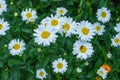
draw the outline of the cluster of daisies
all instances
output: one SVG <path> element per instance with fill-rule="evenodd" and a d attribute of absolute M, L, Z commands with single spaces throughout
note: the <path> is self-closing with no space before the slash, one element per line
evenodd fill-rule
<path fill-rule="evenodd" d="M 38 28 L 36 29 L 34 29 L 34 33 L 33 34 L 35 43 L 36 43 L 41 46 L 48 46 L 52 44 L 50 43 L 55 43 L 58 37 L 57 33 L 58 34 L 60 34 L 64 37 L 71 37 L 72 35 L 76 35 L 79 37 L 73 45 L 73 49 L 72 54 L 76 56 L 76 58 L 83 60 L 85 60 L 93 55 L 94 52 L 93 47 L 91 41 L 94 37 L 96 35 L 103 35 L 104 31 L 105 33 L 105 28 L 104 23 L 109 22 L 111 16 L 110 12 L 111 11 L 104 7 L 101 7 L 103 8 L 97 10 L 97 17 L 99 22 L 95 22 L 94 24 L 93 24 L 86 20 L 84 20 L 80 22 L 76 22 L 70 17 L 65 16 L 65 15 L 67 12 L 66 8 L 60 7 L 56 9 L 56 15 L 51 14 L 51 16 L 49 16 L 43 19 L 42 20 L 38 26 Z M 10 50 L 10 54 L 14 56 L 15 55 L 21 55 L 26 50 L 24 41 L 19 39 L 12 39 L 8 45 L 8 49 Z M 53 60 L 52 67 L 54 72 L 56 73 L 60 73 L 62 74 L 67 71 L 68 66 L 68 62 L 64 59 L 63 58 L 59 58 L 54 61 Z M 33 22 L 38 18 L 37 13 L 36 11 L 30 8 L 26 9 L 21 12 L 21 16 L 23 21 L 26 21 L 26 23 Z M 112 44 L 110 45 L 116 46 L 114 47 L 120 46 L 120 23 L 118 23 L 114 29 L 118 34 L 110 40 L 112 40 Z M 6 31 L 8 31 L 10 27 L 10 24 L 6 21 L 3 20 L 5 19 L 0 19 L 0 35 L 6 35 Z M 104 79 L 105 79 L 108 72 L 108 70 L 106 70 L 106 65 L 105 65 L 101 67 L 100 68 L 96 73 Z M 37 78 L 42 80 L 43 79 L 48 75 L 44 68 L 37 70 L 36 75 Z M 3 12 L 7 11 L 7 5 L 5 1 L 6 0 L 0 0 L 0 14 L 1 16 Z M 102 23 L 100 23 L 101 20 Z"/>
<path fill-rule="evenodd" d="M 42 20 L 39 25 L 37 29 L 34 30 L 35 33 L 33 34 L 35 38 L 36 39 L 34 39 L 37 44 L 43 46 L 48 46 L 52 43 L 55 43 L 57 39 L 58 35 L 55 34 L 58 33 L 65 37 L 71 37 L 71 35 L 76 35 L 78 36 L 78 40 L 74 43 L 73 48 L 73 55 L 76 55 L 76 58 L 78 58 L 82 60 L 83 58 L 84 60 L 88 58 L 92 55 L 94 51 L 93 52 L 93 48 L 91 42 L 90 44 L 91 38 L 92 40 L 95 35 L 103 35 L 103 32 L 105 32 L 105 26 L 102 24 L 98 22 L 97 22 L 93 24 L 88 21 L 82 20 L 84 21 L 78 22 L 76 22 L 70 17 L 63 16 L 67 13 L 67 10 L 65 8 L 61 7 L 62 8 L 57 8 L 56 13 L 56 15 L 52 15 L 49 17 L 47 17 L 43 19 Z M 109 21 L 110 19 L 110 11 L 106 9 L 108 8 L 102 7 L 104 8 L 98 9 L 97 14 L 98 20 L 103 22 L 104 23 Z M 36 18 L 35 16 L 34 20 Z"/>
<path fill-rule="evenodd" d="M 64 74 L 62 73 L 66 72 L 68 65 L 66 64 L 68 64 L 65 59 L 59 58 L 57 60 L 53 61 L 52 66 L 52 68 L 55 70 L 52 70 L 56 73 L 59 73 Z M 44 70 L 46 69 L 41 68 L 43 69 L 38 69 L 36 73 L 36 78 L 43 80 L 44 77 L 45 79 L 47 75 L 48 75 L 46 71 Z"/>
<path fill-rule="evenodd" d="M 57 33 L 61 34 L 64 37 L 71 37 L 71 35 L 76 35 L 78 36 L 78 40 L 74 43 L 73 47 L 73 51 L 72 52 L 74 56 L 75 54 L 77 59 L 78 58 L 82 60 L 86 60 L 87 58 L 91 57 L 94 51 L 92 46 L 91 41 L 94 37 L 96 35 L 103 35 L 103 32 L 105 32 L 105 26 L 102 24 L 98 22 L 97 22 L 93 24 L 88 21 L 82 20 L 84 21 L 78 22 L 76 22 L 70 17 L 63 16 L 67 13 L 67 10 L 65 8 L 61 7 L 56 9 L 56 15 L 51 14 L 51 16 L 43 19 L 42 20 L 38 26 L 38 28 L 34 30 L 34 32 L 33 36 L 35 37 L 34 39 L 37 44 L 41 46 L 48 46 L 52 43 L 55 43 L 57 39 L 58 36 Z M 66 60 L 61 58 L 59 58 L 52 63 L 53 71 L 57 73 L 61 73 L 62 74 L 67 71 L 67 69 L 68 65 Z M 98 9 L 97 13 L 98 21 L 102 21 L 104 23 L 109 21 L 110 19 L 110 11 L 103 7 L 104 8 Z M 47 72 L 46 73 L 45 69 L 38 69 L 36 75 L 37 78 L 40 79 L 46 78 Z M 26 12 L 26 18 L 29 18 L 27 14 L 29 13 L 30 16 L 30 12 L 27 13 L 27 10 Z M 32 20 L 26 19 L 27 23 L 28 22 Z M 36 19 L 36 17 L 30 19 L 34 20 Z M 31 10 L 31 14 L 33 14 L 32 12 Z"/>
<path fill-rule="evenodd" d="M 9 28 L 9 23 L 2 18 L 0 18 L 0 35 L 6 35 L 6 31 L 9 30 L 10 26 Z M 2 13 L 7 11 L 7 5 L 5 1 L 4 0 L 0 0 L 0 15 L 2 15 Z"/>
<path fill-rule="evenodd" d="M 114 28 L 114 30 L 115 30 L 117 34 L 111 39 L 112 43 L 111 45 L 115 47 L 116 47 L 120 46 L 120 21 L 119 24 L 118 22 Z"/>
<path fill-rule="evenodd" d="M 107 75 L 111 70 L 110 66 L 106 64 L 102 65 L 97 71 L 97 73 L 100 77 L 95 77 L 98 79 L 96 80 L 101 80 L 101 77 L 100 79 L 101 76 L 103 80 L 104 79 L 108 76 Z"/>
<path fill-rule="evenodd" d="M 92 56 L 93 52 L 94 52 L 93 47 L 90 41 L 92 40 L 90 39 L 93 39 L 95 35 L 103 35 L 104 31 L 105 33 L 105 28 L 104 24 L 101 24 L 109 21 L 111 16 L 110 12 L 111 11 L 106 9 L 108 8 L 103 7 L 102 8 L 97 10 L 97 15 L 98 21 L 100 21 L 103 23 L 97 22 L 96 22 L 93 24 L 87 21 L 84 21 L 84 20 L 79 23 L 77 23 L 77 26 L 75 30 L 76 34 L 78 34 L 78 40 L 74 43 L 73 48 L 73 55 L 78 55 L 75 57 L 82 59 L 80 60 L 84 59 L 84 60 Z"/>

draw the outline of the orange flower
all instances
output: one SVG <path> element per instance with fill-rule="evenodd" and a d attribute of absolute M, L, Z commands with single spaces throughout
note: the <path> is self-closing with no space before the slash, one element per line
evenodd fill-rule
<path fill-rule="evenodd" d="M 103 80 L 99 77 L 96 77 L 96 80 Z"/>
<path fill-rule="evenodd" d="M 104 64 L 103 66 L 102 64 L 102 68 L 103 68 L 108 72 L 112 71 L 111 70 L 111 67 L 108 65 Z"/>

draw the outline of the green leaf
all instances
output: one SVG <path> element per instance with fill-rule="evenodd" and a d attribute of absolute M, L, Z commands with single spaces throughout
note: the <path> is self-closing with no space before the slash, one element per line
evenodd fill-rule
<path fill-rule="evenodd" d="M 86 76 L 88 78 L 92 78 L 96 73 L 96 71 L 95 70 L 91 70 L 91 72 L 90 70 Z"/>
<path fill-rule="evenodd" d="M 22 28 L 21 30 L 26 33 L 31 33 L 34 32 L 30 29 L 24 29 Z"/>
<path fill-rule="evenodd" d="M 9 66 L 18 65 L 22 65 L 24 63 L 18 59 L 19 60 L 15 59 L 8 59 L 8 64 Z"/>
<path fill-rule="evenodd" d="M 2 62 L 4 61 L 0 61 L 0 67 L 2 68 L 4 63 Z"/>
<path fill-rule="evenodd" d="M 9 75 L 8 71 L 2 71 L 1 76 L 1 80 L 8 80 Z"/>

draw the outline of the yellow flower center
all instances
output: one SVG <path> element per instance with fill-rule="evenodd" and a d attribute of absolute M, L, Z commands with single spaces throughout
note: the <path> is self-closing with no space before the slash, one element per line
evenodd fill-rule
<path fill-rule="evenodd" d="M 107 15 L 107 13 L 103 11 L 101 14 L 101 15 L 104 19 Z"/>
<path fill-rule="evenodd" d="M 20 49 L 20 44 L 16 44 L 12 47 L 16 50 Z"/>
<path fill-rule="evenodd" d="M 64 12 L 64 10 L 60 9 L 59 12 L 61 14 L 65 13 Z"/>
<path fill-rule="evenodd" d="M 43 31 L 41 35 L 43 39 L 44 38 L 45 39 L 49 37 L 50 36 L 50 32 L 46 31 Z"/>
<path fill-rule="evenodd" d="M 29 13 L 26 13 L 27 18 L 31 18 L 32 17 L 32 13 L 31 12 L 27 12 Z"/>
<path fill-rule="evenodd" d="M 96 26 L 96 30 L 99 31 L 101 30 L 101 27 L 100 26 Z"/>
<path fill-rule="evenodd" d="M 102 75 L 105 73 L 102 71 L 99 72 L 101 76 Z"/>
<path fill-rule="evenodd" d="M 83 29 L 82 27 L 82 32 L 84 35 L 88 35 L 89 33 L 89 29 L 85 27 Z"/>
<path fill-rule="evenodd" d="M 82 46 L 79 48 L 80 52 L 85 53 L 87 50 L 88 49 L 84 46 Z"/>
<path fill-rule="evenodd" d="M 62 63 L 58 63 L 57 66 L 58 70 L 59 69 L 63 68 L 63 64 Z"/>
<path fill-rule="evenodd" d="M 40 71 L 42 72 L 39 72 L 39 76 L 44 76 L 44 72 Z"/>
<path fill-rule="evenodd" d="M 69 30 L 70 26 L 68 23 L 65 23 L 63 26 L 64 31 L 65 30 Z"/>
<path fill-rule="evenodd" d="M 59 20 L 53 19 L 51 22 L 52 27 L 53 26 L 57 26 L 59 22 L 57 21 Z"/>
<path fill-rule="evenodd" d="M 114 39 L 114 41 L 117 45 L 120 41 L 120 39 L 119 38 L 115 38 L 117 39 Z"/>
<path fill-rule="evenodd" d="M 0 3 L 0 8 L 2 8 L 2 5 Z"/>
<path fill-rule="evenodd" d="M 4 27 L 2 26 L 4 25 L 0 24 L 0 30 Z"/>

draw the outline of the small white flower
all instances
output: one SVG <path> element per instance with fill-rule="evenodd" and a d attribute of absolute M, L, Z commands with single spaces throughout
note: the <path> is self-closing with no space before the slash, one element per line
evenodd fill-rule
<path fill-rule="evenodd" d="M 25 43 L 24 42 L 19 40 L 20 39 L 14 39 L 13 41 L 12 39 L 8 46 L 9 51 L 10 49 L 10 54 L 14 56 L 15 55 L 19 55 L 23 53 L 23 52 L 26 48 L 25 47 Z"/>
<path fill-rule="evenodd" d="M 52 43 L 55 43 L 56 39 L 58 36 L 56 35 L 56 31 L 55 31 L 50 27 L 45 27 L 41 25 L 40 24 L 38 28 L 34 30 L 35 32 L 33 35 L 36 37 L 34 39 L 37 44 L 38 42 L 38 45 L 49 46 L 51 42 Z"/>
<path fill-rule="evenodd" d="M 90 63 L 86 61 L 85 64 L 85 66 L 88 66 L 89 64 Z"/>
<path fill-rule="evenodd" d="M 68 12 L 67 11 L 64 7 L 59 7 L 58 9 L 57 7 L 56 14 L 59 16 L 64 15 Z"/>
<path fill-rule="evenodd" d="M 97 74 L 103 78 L 104 80 L 107 76 L 107 72 L 104 68 L 100 67 L 101 68 L 97 70 Z"/>
<path fill-rule="evenodd" d="M 13 1 L 12 2 L 11 0 L 10 5 L 13 5 Z"/>
<path fill-rule="evenodd" d="M 37 51 L 40 52 L 41 52 L 41 48 L 38 48 Z"/>
<path fill-rule="evenodd" d="M 6 31 L 8 31 L 10 27 L 7 21 L 4 21 L 4 19 L 0 19 L 0 35 L 6 35 Z"/>
<path fill-rule="evenodd" d="M 32 21 L 32 22 L 36 20 L 37 19 L 37 15 L 36 11 L 31 9 L 30 7 L 29 9 L 25 9 L 27 10 L 21 12 L 22 20 L 27 22 L 27 23 Z"/>
<path fill-rule="evenodd" d="M 77 66 L 76 71 L 79 73 L 83 72 L 82 71 L 82 69 L 78 67 Z"/>
<path fill-rule="evenodd" d="M 120 34 L 117 34 L 116 36 L 111 39 L 112 43 L 111 45 L 115 47 L 116 47 L 120 46 Z"/>
<path fill-rule="evenodd" d="M 94 28 L 91 23 L 90 23 L 87 21 L 80 21 L 82 22 L 78 23 L 78 25 L 76 29 L 76 31 L 77 33 L 75 34 L 78 34 L 80 39 L 84 41 L 91 41 L 91 40 L 95 34 L 95 32 Z"/>
<path fill-rule="evenodd" d="M 100 24 L 100 23 L 97 22 L 93 25 L 95 29 L 95 33 L 99 35 L 103 35 L 103 32 L 105 32 L 104 27 L 105 29 L 105 26 Z"/>
<path fill-rule="evenodd" d="M 107 55 L 108 58 L 110 59 L 112 56 L 113 55 L 109 52 Z"/>
<path fill-rule="evenodd" d="M 45 70 L 46 69 L 38 69 L 36 73 L 36 78 L 43 80 L 45 77 L 46 79 L 47 74 L 48 75 Z"/>
<path fill-rule="evenodd" d="M 91 43 L 82 41 L 80 40 L 79 40 L 75 42 L 73 46 L 73 53 L 72 51 L 73 55 L 77 55 L 76 58 L 80 58 L 81 60 L 85 59 L 84 60 L 90 57 L 92 56 L 90 55 L 92 55 L 94 51 L 93 52 L 93 47 Z"/>
<path fill-rule="evenodd" d="M 102 21 L 104 23 L 109 21 L 111 16 L 110 12 L 111 11 L 106 9 L 108 8 L 103 7 L 102 8 L 97 10 L 97 15 L 98 21 Z"/>
<path fill-rule="evenodd" d="M 116 32 L 120 33 L 120 21 L 119 24 L 118 22 L 114 28 Z"/>
<path fill-rule="evenodd" d="M 5 1 L 6 0 L 0 0 L 0 15 L 2 15 L 2 13 L 7 11 L 7 5 Z"/>
<path fill-rule="evenodd" d="M 19 15 L 18 14 L 16 11 L 14 14 L 15 17 Z"/>
<path fill-rule="evenodd" d="M 5 49 L 8 45 L 6 44 L 4 45 Z"/>
<path fill-rule="evenodd" d="M 54 68 L 54 72 L 59 73 L 57 72 L 64 74 L 62 73 L 66 72 L 68 66 L 66 60 L 61 58 L 58 58 L 58 60 L 55 60 L 52 64 L 53 70 Z"/>

